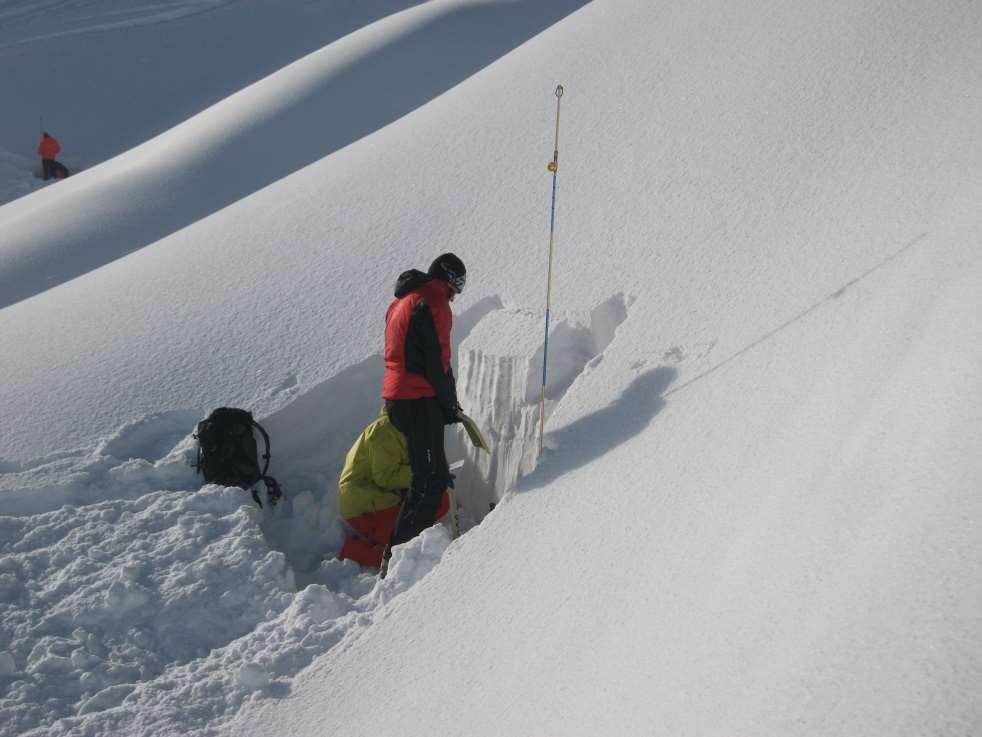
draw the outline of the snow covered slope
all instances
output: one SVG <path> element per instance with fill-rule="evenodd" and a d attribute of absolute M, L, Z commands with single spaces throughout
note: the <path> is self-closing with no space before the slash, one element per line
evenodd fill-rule
<path fill-rule="evenodd" d="M 491 62 L 585 1 L 560 0 L 549 3 L 442 3 L 419 6 L 369 26 L 306 57 L 121 157 L 0 210 L 2 269 L 0 273 L 0 307 L 24 299 L 170 234 L 361 138 L 427 102 Z M 40 217 L 40 213 L 59 213 L 57 218 Z"/>
<path fill-rule="evenodd" d="M 97 536 L 99 515 L 144 515 L 156 490 L 164 526 L 195 555 L 246 522 L 212 486 L 183 502 L 168 491 L 196 488 L 182 464 L 193 419 L 219 403 L 249 406 L 274 436 L 274 474 L 287 478 L 292 503 L 253 522 L 284 556 L 300 594 L 243 531 L 242 568 L 209 591 L 253 631 L 234 640 L 202 636 L 209 654 L 176 653 L 161 622 L 139 606 L 174 600 L 164 581 L 188 575 L 184 561 L 146 554 L 141 568 L 118 564 L 119 586 L 89 589 L 63 617 L 37 617 L 61 580 L 22 520 L 4 521 L 0 565 L 8 595 L 0 644 L 1 710 L 14 730 L 43 734 L 614 734 L 970 735 L 982 728 L 982 575 L 980 438 L 982 346 L 974 320 L 981 306 L 982 8 L 972 3 L 837 2 L 834 8 L 781 3 L 461 2 L 435 0 L 387 17 L 268 78 L 152 141 L 76 178 L 2 208 L 2 338 L 1 486 L 11 509 L 47 530 L 69 523 L 57 507 L 71 501 Z M 395 275 L 451 249 L 468 263 L 468 289 L 455 307 L 462 398 L 500 447 L 500 456 L 469 463 L 460 490 L 472 521 L 484 520 L 453 544 L 439 527 L 398 552 L 407 565 L 388 592 L 343 564 L 315 562 L 340 544 L 331 504 L 333 475 L 343 452 L 377 408 L 381 320 Z M 564 82 L 548 451 L 536 466 L 531 453 L 544 281 L 555 82 Z M 326 145 L 293 158 L 270 141 L 300 133 L 291 111 L 328 116 L 324 92 L 351 111 L 350 126 L 325 133 Z M 126 640 L 90 604 L 113 592 L 144 639 Z M 360 90 L 403 70 L 395 111 L 381 112 Z M 255 166 L 214 183 L 204 175 L 241 145 L 256 153 Z M 221 598 L 241 580 L 267 611 Z M 132 244 L 127 229 L 159 228 L 164 238 Z M 66 217 L 30 224 L 56 197 Z M 128 545 L 129 529 L 103 531 L 114 550 Z M 52 554 L 86 555 L 50 534 Z M 121 667 L 143 646 L 144 673 Z M 31 710 L 51 698 L 61 722 Z M 166 190 L 174 210 L 147 206 Z"/>
<path fill-rule="evenodd" d="M 0 205 L 43 185 L 34 175 L 40 168 L 35 152 L 41 124 L 63 142 L 62 160 L 74 171 L 85 169 L 132 148 L 281 67 L 383 16 L 418 4 L 418 0 L 329 0 L 320 3 L 301 0 L 157 0 L 153 3 L 133 3 L 126 0 L 8 0 L 0 5 L 0 62 L 6 72 L 0 76 L 0 100 L 6 101 L 0 124 L 0 152 L 21 162 L 16 170 L 0 171 Z"/>

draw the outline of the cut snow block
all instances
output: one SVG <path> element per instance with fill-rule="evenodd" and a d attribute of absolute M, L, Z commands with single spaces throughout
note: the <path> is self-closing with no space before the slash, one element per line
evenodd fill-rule
<path fill-rule="evenodd" d="M 541 366 L 537 371 L 533 362 L 536 355 L 541 356 L 543 323 L 541 316 L 519 310 L 500 310 L 491 313 L 480 322 L 462 343 L 458 355 L 458 392 L 461 405 L 478 426 L 482 427 L 491 447 L 491 453 L 478 452 L 469 442 L 461 442 L 466 462 L 457 479 L 458 498 L 467 520 L 480 521 L 492 505 L 496 503 L 519 476 L 534 469 L 537 448 L 534 442 L 539 408 L 533 398 L 541 381 Z"/>
<path fill-rule="evenodd" d="M 469 442 L 461 442 L 460 447 L 467 461 L 458 477 L 458 495 L 465 520 L 477 522 L 496 504 L 518 479 L 535 469 L 538 452 L 538 431 L 544 345 L 544 317 L 542 313 L 516 309 L 493 310 L 477 324 L 461 344 L 458 353 L 458 392 L 462 407 L 484 432 L 490 444 L 490 453 L 477 452 Z M 547 383 L 545 389 L 547 417 L 578 378 L 611 343 L 618 327 L 627 316 L 627 300 L 618 293 L 585 314 L 566 313 L 552 320 L 549 333 Z"/>

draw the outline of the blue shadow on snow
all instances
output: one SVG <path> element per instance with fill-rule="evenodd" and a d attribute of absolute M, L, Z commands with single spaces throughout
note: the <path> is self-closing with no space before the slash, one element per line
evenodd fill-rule
<path fill-rule="evenodd" d="M 519 480 L 514 489 L 515 493 L 526 493 L 543 487 L 568 472 L 582 466 L 603 455 L 645 429 L 665 406 L 664 395 L 679 374 L 675 368 L 662 366 L 646 372 L 635 379 L 614 403 L 546 436 L 550 448 L 544 452 L 542 460 L 533 472 Z"/>

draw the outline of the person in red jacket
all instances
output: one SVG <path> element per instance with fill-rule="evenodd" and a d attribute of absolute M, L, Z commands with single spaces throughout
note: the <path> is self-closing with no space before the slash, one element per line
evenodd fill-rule
<path fill-rule="evenodd" d="M 437 256 L 425 274 L 415 269 L 404 272 L 398 277 L 393 301 L 386 312 L 384 361 L 385 365 L 382 394 L 390 421 L 406 438 L 411 474 L 411 485 L 405 497 L 383 560 L 383 571 L 387 563 L 391 547 L 409 540 L 434 523 L 444 490 L 453 485 L 444 449 L 444 426 L 459 421 L 459 407 L 451 364 L 450 338 L 452 325 L 450 301 L 465 288 L 466 272 L 463 262 L 453 253 Z"/>
<path fill-rule="evenodd" d="M 38 146 L 37 151 L 42 159 L 43 179 L 48 180 L 56 175 L 56 158 L 61 149 L 60 145 L 54 137 L 50 136 L 48 132 L 43 132 L 42 138 Z"/>

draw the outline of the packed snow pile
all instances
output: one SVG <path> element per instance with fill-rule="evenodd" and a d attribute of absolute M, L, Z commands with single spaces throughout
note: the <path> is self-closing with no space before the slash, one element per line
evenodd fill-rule
<path fill-rule="evenodd" d="M 431 570 L 449 543 L 449 533 L 440 526 L 396 551 L 388 578 L 381 582 L 352 563 L 330 559 L 308 574 L 308 585 L 298 592 L 294 575 L 282 553 L 271 550 L 262 530 L 262 515 L 239 489 L 207 486 L 198 491 L 158 491 L 130 501 L 111 500 L 24 517 L 0 517 L 0 686 L 0 732 L 6 735 L 107 734 L 124 722 L 133 735 L 199 734 L 233 713 L 246 699 L 286 696 L 292 676 L 351 633 L 370 625 L 380 607 Z"/>
<path fill-rule="evenodd" d="M 80 506 L 110 499 L 134 499 L 150 491 L 191 488 L 195 481 L 193 466 L 196 449 L 191 433 L 200 414 L 192 409 L 156 413 L 130 422 L 97 442 L 93 448 L 62 451 L 24 462 L 8 462 L 0 466 L 0 491 L 3 495 L 6 514 L 21 516 L 52 511 L 65 505 Z"/>
<path fill-rule="evenodd" d="M 96 712 L 120 704 L 140 683 L 154 680 L 169 667 L 185 665 L 254 630 L 257 624 L 281 612 L 290 603 L 293 584 L 282 554 L 271 552 L 237 490 L 209 487 L 198 493 L 161 492 L 130 501 L 107 501 L 78 508 L 69 506 L 34 517 L 2 517 L 3 608 L 0 626 L 10 668 L 4 675 L 7 684 L 0 731 L 14 735 L 36 725 L 48 726 L 59 718 Z"/>
<path fill-rule="evenodd" d="M 200 416 L 193 410 L 163 412 L 125 425 L 86 451 L 67 452 L 27 463 L 6 463 L 1 472 L 6 515 L 0 521 L 0 733 L 22 735 L 103 735 L 122 725 L 140 735 L 209 734 L 250 699 L 278 698 L 289 694 L 291 679 L 317 656 L 371 625 L 386 604 L 431 571 L 451 541 L 449 530 L 439 525 L 394 552 L 388 576 L 380 582 L 373 571 L 335 557 L 343 539 L 336 509 L 336 485 L 327 482 L 305 489 L 303 474 L 283 477 L 290 494 L 278 505 L 259 509 L 243 490 L 204 484 L 193 468 L 197 445 L 190 433 Z"/>

